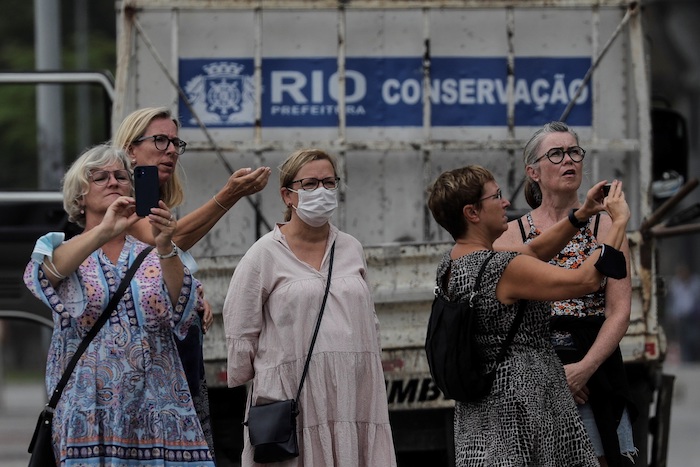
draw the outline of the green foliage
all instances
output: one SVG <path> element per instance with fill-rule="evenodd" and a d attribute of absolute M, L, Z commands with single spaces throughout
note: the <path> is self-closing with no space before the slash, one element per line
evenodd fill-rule
<path fill-rule="evenodd" d="M 4 85 L 0 86 L 0 144 L 4 150 L 0 154 L 0 190 L 35 190 L 38 186 L 39 155 L 37 149 L 36 87 L 32 85 Z M 114 3 L 109 1 L 74 0 L 64 1 L 57 0 L 61 11 L 61 40 L 62 46 L 61 63 L 64 70 L 86 69 L 76 64 L 80 62 L 75 48 L 76 22 L 76 8 L 84 6 L 88 13 L 87 61 L 89 70 L 116 72 L 116 20 Z M 79 85 L 63 85 L 64 166 L 68 166 L 87 146 L 108 140 L 109 111 L 111 104 L 98 85 L 88 85 L 89 106 L 87 121 L 79 121 L 78 101 Z M 0 15 L 0 72 L 35 70 L 34 37 L 34 1 L 3 0 L 3 10 L 12 14 Z M 78 141 L 78 130 L 87 127 L 88 141 Z"/>

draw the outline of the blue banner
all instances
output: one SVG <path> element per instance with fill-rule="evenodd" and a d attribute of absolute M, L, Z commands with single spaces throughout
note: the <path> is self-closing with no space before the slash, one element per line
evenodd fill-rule
<path fill-rule="evenodd" d="M 374 57 L 370 58 L 347 58 L 345 84 L 347 127 L 421 127 L 423 119 L 423 74 L 421 58 Z M 473 126 L 503 126 L 507 124 L 507 65 L 505 57 L 434 57 L 431 62 L 430 79 L 431 125 L 438 127 Z M 338 125 L 338 79 L 336 58 L 265 58 L 262 63 L 261 125 L 270 128 L 301 127 L 333 127 Z M 200 119 L 209 127 L 250 127 L 254 125 L 254 98 L 253 59 L 180 59 L 180 84 Z M 558 119 L 574 96 L 592 62 L 589 58 L 545 57 L 524 57 L 515 59 L 514 78 L 515 122 L 517 126 L 538 126 L 548 121 Z M 586 86 L 577 99 L 567 120 L 573 126 L 590 126 L 592 120 L 591 87 Z M 196 127 L 197 123 L 186 105 L 181 100 L 179 112 L 183 127 Z"/>

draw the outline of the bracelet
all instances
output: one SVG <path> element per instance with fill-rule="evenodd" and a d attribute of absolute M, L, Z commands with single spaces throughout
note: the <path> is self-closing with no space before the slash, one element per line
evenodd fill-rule
<path fill-rule="evenodd" d="M 171 252 L 167 254 L 163 255 L 157 252 L 157 255 L 159 259 L 166 259 L 180 255 L 179 254 L 179 249 L 175 243 L 171 240 L 171 244 L 173 248 Z"/>
<path fill-rule="evenodd" d="M 53 275 L 60 280 L 62 280 L 66 278 L 66 276 L 60 273 L 57 269 L 55 265 L 47 255 L 42 263 L 42 264 Z"/>
<path fill-rule="evenodd" d="M 212 198 L 219 207 L 225 211 L 227 211 L 231 208 L 227 208 L 223 205 L 216 199 L 216 195 L 213 195 Z"/>
<path fill-rule="evenodd" d="M 578 209 L 572 209 L 569 214 L 568 218 L 571 223 L 575 228 L 580 229 L 584 227 L 588 224 L 588 219 L 584 220 L 585 221 L 580 221 L 576 218 L 574 214 L 577 210 Z"/>

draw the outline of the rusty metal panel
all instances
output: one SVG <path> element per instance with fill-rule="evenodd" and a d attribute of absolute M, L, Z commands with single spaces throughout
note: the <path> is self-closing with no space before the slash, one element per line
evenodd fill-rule
<path fill-rule="evenodd" d="M 263 9 L 304 10 L 344 8 L 349 9 L 378 9 L 463 8 L 479 9 L 484 8 L 504 8 L 508 7 L 531 8 L 553 7 L 568 8 L 617 7 L 623 8 L 630 4 L 632 0 L 352 0 L 348 1 L 336 0 L 121 0 L 123 4 L 130 8 L 151 9 L 195 9 L 204 10 L 227 9 Z"/>
<path fill-rule="evenodd" d="M 453 243 L 400 244 L 396 243 L 364 248 L 368 269 L 368 276 L 380 325 L 384 367 L 389 399 L 393 409 L 450 406 L 436 391 L 431 381 L 424 353 L 425 335 L 434 292 L 436 267 L 442 255 L 451 247 Z M 663 349 L 656 314 L 656 299 L 650 272 L 641 264 L 640 237 L 636 232 L 627 236 L 630 240 L 632 285 L 632 311 L 630 327 L 620 345 L 625 363 L 659 360 Z M 197 276 L 203 283 L 207 297 L 216 313 L 215 323 L 204 341 L 206 360 L 215 363 L 213 373 L 220 373 L 221 361 L 225 361 L 227 353 L 220 312 L 222 308 L 229 282 L 240 256 L 220 256 L 200 259 Z"/>

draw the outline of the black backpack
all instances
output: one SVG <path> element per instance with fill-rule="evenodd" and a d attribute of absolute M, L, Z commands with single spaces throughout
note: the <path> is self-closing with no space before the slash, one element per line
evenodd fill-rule
<path fill-rule="evenodd" d="M 485 397 L 490 392 L 496 373 L 496 368 L 485 374 L 483 370 L 483 361 L 480 349 L 474 338 L 476 332 L 478 307 L 475 302 L 483 274 L 487 264 L 496 253 L 492 251 L 480 268 L 473 290 L 467 302 L 452 302 L 444 299 L 436 292 L 428 325 L 425 349 L 430 370 L 433 380 L 446 398 L 464 402 L 473 402 Z M 497 366 L 504 360 L 506 352 L 512 341 L 523 318 L 524 302 L 521 300 L 517 314 L 512 324 L 507 337 L 497 357 Z"/>

